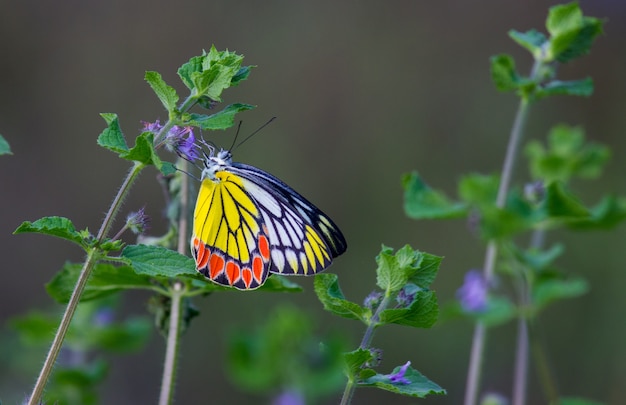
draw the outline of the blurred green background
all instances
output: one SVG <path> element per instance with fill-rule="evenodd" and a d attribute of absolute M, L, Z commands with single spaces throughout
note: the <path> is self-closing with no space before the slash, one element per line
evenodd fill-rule
<path fill-rule="evenodd" d="M 245 64 L 257 65 L 247 82 L 225 93 L 225 102 L 247 102 L 259 107 L 242 115 L 245 135 L 276 115 L 279 119 L 235 152 L 235 159 L 263 168 L 287 182 L 329 214 L 343 230 L 350 248 L 329 270 L 338 274 L 346 296 L 358 302 L 375 287 L 374 258 L 382 243 L 397 248 L 405 244 L 446 257 L 434 286 L 442 303 L 452 300 L 466 270 L 481 267 L 485 247 L 469 233 L 465 222 L 417 222 L 404 218 L 400 175 L 416 168 L 433 186 L 454 195 L 457 180 L 463 172 L 499 172 L 517 101 L 513 95 L 497 93 L 489 80 L 488 57 L 503 51 L 515 55 L 522 73 L 530 69 L 530 57 L 507 37 L 507 30 L 542 29 L 551 1 L 335 1 L 307 2 L 165 1 L 51 2 L 0 0 L 0 131 L 10 143 L 15 155 L 0 157 L 0 323 L 0 399 L 7 404 L 17 403 L 30 389 L 44 353 L 19 351 L 15 335 L 6 328 L 6 320 L 34 309 L 54 308 L 42 285 L 68 260 L 81 261 L 81 251 L 64 241 L 36 235 L 11 235 L 20 222 L 50 215 L 69 216 L 78 227 L 96 231 L 129 165 L 95 144 L 96 138 L 105 125 L 98 112 L 117 112 L 129 140 L 145 121 L 168 118 L 142 77 L 147 69 L 161 72 L 168 83 L 182 89 L 175 72 L 178 66 L 211 45 L 245 54 Z M 626 397 L 626 279 L 624 249 L 625 228 L 605 233 L 557 233 L 549 238 L 567 243 L 566 256 L 558 261 L 564 270 L 587 277 L 592 289 L 585 297 L 551 306 L 538 322 L 563 394 L 584 396 L 619 405 Z M 588 203 L 595 203 L 606 190 L 625 194 L 626 144 L 626 1 L 596 0 L 581 2 L 585 14 L 609 19 L 604 33 L 586 57 L 560 69 L 561 79 L 594 78 L 596 90 L 591 99 L 557 97 L 539 103 L 531 110 L 527 139 L 543 139 L 551 126 L 559 122 L 584 126 L 590 139 L 608 144 L 615 154 L 601 181 L 576 184 Z M 307 290 L 299 295 L 226 293 L 194 301 L 202 312 L 183 338 L 176 403 L 259 404 L 260 397 L 241 393 L 223 373 L 227 330 L 262 318 L 275 307 L 289 303 L 308 308 L 324 331 L 342 329 L 356 348 L 364 328 L 360 324 L 324 313 L 314 295 L 311 279 L 298 279 Z M 392 326 L 379 330 L 373 345 L 385 349 L 381 373 L 411 359 L 413 366 L 448 390 L 448 396 L 427 399 L 432 404 L 460 404 L 463 395 L 472 324 L 456 320 L 425 331 Z M 110 357 L 112 367 L 102 394 L 102 404 L 155 404 L 162 370 L 164 342 L 156 333 L 143 353 Z M 510 394 L 515 327 L 510 324 L 489 333 L 483 389 Z M 123 215 L 146 205 L 154 235 L 164 231 L 162 195 L 153 168 L 142 176 L 124 207 Z M 410 403 L 417 402 L 378 390 L 357 390 L 355 404 Z M 145 313 L 148 294 L 135 293 L 124 296 L 124 310 L 135 315 Z M 541 389 L 531 368 L 529 403 L 542 403 Z M 230 145 L 235 130 L 209 135 L 217 144 Z M 521 160 L 517 180 L 527 180 L 525 161 Z"/>

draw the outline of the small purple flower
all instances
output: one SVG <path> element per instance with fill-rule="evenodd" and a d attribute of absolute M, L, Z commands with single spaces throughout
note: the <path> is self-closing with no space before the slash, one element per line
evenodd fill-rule
<path fill-rule="evenodd" d="M 416 298 L 417 293 L 420 289 L 416 286 L 412 284 L 408 284 L 401 289 L 398 293 L 396 297 L 397 307 L 400 308 L 407 308 L 412 305 Z"/>
<path fill-rule="evenodd" d="M 534 182 L 528 183 L 524 185 L 524 196 L 529 202 L 537 204 L 543 201 L 545 197 L 546 189 L 545 191 L 545 186 L 543 182 L 539 180 Z"/>
<path fill-rule="evenodd" d="M 382 300 L 382 293 L 377 291 L 372 291 L 364 300 L 364 306 L 369 309 L 373 311 L 377 308 L 380 304 Z"/>
<path fill-rule="evenodd" d="M 147 122 L 142 121 L 143 125 L 144 125 L 143 130 L 145 132 L 150 132 L 156 135 L 162 128 L 163 126 L 161 125 L 159 120 L 157 120 L 153 123 Z"/>
<path fill-rule="evenodd" d="M 105 327 L 113 323 L 115 315 L 114 310 L 111 308 L 105 307 L 100 309 L 94 314 L 92 322 L 95 326 L 100 327 Z"/>
<path fill-rule="evenodd" d="M 190 161 L 198 159 L 200 155 L 199 150 L 195 142 L 195 137 L 193 133 L 192 127 L 187 127 L 173 126 L 165 136 L 163 140 L 158 143 L 155 147 L 156 149 L 165 144 L 165 147 L 168 151 L 173 152 Z M 143 130 L 157 135 L 163 128 L 158 119 L 153 123 L 143 122 L 144 127 Z"/>
<path fill-rule="evenodd" d="M 305 401 L 302 395 L 298 391 L 291 389 L 289 389 L 284 391 L 273 400 L 272 405 L 305 405 Z"/>
<path fill-rule="evenodd" d="M 396 384 L 409 384 L 412 382 L 403 376 L 405 375 L 405 374 L 407 370 L 411 363 L 409 360 L 405 365 L 401 366 L 399 370 L 397 372 L 390 374 L 386 375 L 390 382 Z"/>
<path fill-rule="evenodd" d="M 487 303 L 488 284 L 481 273 L 476 270 L 471 270 L 466 273 L 463 285 L 457 290 L 457 296 L 463 309 L 468 312 L 479 312 L 486 309 Z"/>
<path fill-rule="evenodd" d="M 127 216 L 126 225 L 133 233 L 138 234 L 143 234 L 147 230 L 150 219 L 145 213 L 144 207 L 136 212 L 132 212 Z"/>

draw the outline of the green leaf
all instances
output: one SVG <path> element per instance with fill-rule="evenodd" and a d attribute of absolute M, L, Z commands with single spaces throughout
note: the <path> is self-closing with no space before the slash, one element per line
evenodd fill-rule
<path fill-rule="evenodd" d="M 315 292 L 325 309 L 339 316 L 351 319 L 361 320 L 367 323 L 367 319 L 371 316 L 371 311 L 353 302 L 346 300 L 339 286 L 337 275 L 330 273 L 323 273 L 315 276 L 314 285 Z"/>
<path fill-rule="evenodd" d="M 81 297 L 81 302 L 87 301 L 103 297 L 118 291 L 132 289 L 154 289 L 155 287 L 150 278 L 142 275 L 136 274 L 130 266 L 114 266 L 110 264 L 99 263 L 95 265 L 89 280 Z M 58 302 L 63 303 L 68 303 L 74 289 L 83 265 L 79 264 L 66 263 L 63 267 L 61 271 L 56 274 L 50 282 L 46 284 L 46 289 L 49 295 Z"/>
<path fill-rule="evenodd" d="M 457 202 L 451 202 L 444 194 L 429 187 L 415 171 L 404 175 L 402 181 L 404 192 L 404 209 L 407 216 L 414 219 L 444 219 L 464 217 L 467 213 L 467 205 Z"/>
<path fill-rule="evenodd" d="M 267 278 L 264 284 L 260 287 L 259 287 L 258 291 L 265 292 L 302 292 L 303 288 L 299 285 L 289 279 L 289 277 L 280 276 L 280 275 L 273 274 L 272 276 Z M 233 291 L 232 287 L 230 290 Z"/>
<path fill-rule="evenodd" d="M 535 95 L 539 98 L 555 95 L 590 96 L 593 94 L 594 87 L 592 79 L 588 77 L 582 80 L 568 81 L 553 80 L 537 88 Z"/>
<path fill-rule="evenodd" d="M 548 147 L 546 148 L 538 141 L 529 142 L 524 152 L 530 161 L 530 167 L 533 178 L 540 179 L 546 182 L 555 181 L 568 182 L 572 177 L 589 178 L 595 178 L 600 175 L 610 156 L 610 151 L 606 146 L 590 142 L 585 142 L 584 130 L 579 127 L 572 127 L 565 125 L 557 125 L 552 128 L 548 136 Z"/>
<path fill-rule="evenodd" d="M 519 86 L 520 78 L 516 70 L 514 59 L 509 55 L 505 54 L 502 54 L 491 57 L 491 73 L 492 79 L 497 89 L 504 92 L 516 90 Z"/>
<path fill-rule="evenodd" d="M 350 377 L 357 377 L 360 373 L 365 365 L 373 359 L 372 351 L 365 349 L 359 348 L 355 350 L 343 354 L 343 357 L 346 370 L 346 374 Z"/>
<path fill-rule="evenodd" d="M 10 148 L 10 145 L 2 135 L 0 135 L 0 155 L 9 154 L 13 154 Z"/>
<path fill-rule="evenodd" d="M 443 306 L 441 313 L 441 321 L 447 321 L 457 319 L 469 319 L 473 322 L 479 321 L 488 327 L 492 327 L 504 324 L 514 319 L 519 314 L 516 307 L 507 297 L 489 296 L 485 308 L 480 311 L 474 312 L 468 312 L 464 310 L 459 302 L 455 301 Z"/>
<path fill-rule="evenodd" d="M 52 316 L 38 312 L 33 311 L 25 315 L 9 319 L 9 326 L 14 330 L 18 332 L 20 340 L 24 345 L 37 346 L 45 344 L 49 344 L 50 336 L 53 336 L 59 323 L 59 320 Z"/>
<path fill-rule="evenodd" d="M 462 200 L 468 204 L 480 207 L 486 206 L 490 207 L 494 206 L 498 192 L 499 180 L 497 176 L 493 175 L 470 174 L 462 177 L 458 186 L 458 193 Z"/>
<path fill-rule="evenodd" d="M 123 322 L 100 326 L 91 326 L 88 332 L 81 337 L 81 341 L 97 348 L 113 352 L 122 353 L 134 352 L 143 348 L 149 339 L 152 333 L 152 323 L 144 317 L 133 317 L 123 321 Z"/>
<path fill-rule="evenodd" d="M 415 301 L 407 308 L 396 308 L 383 310 L 379 315 L 379 324 L 388 324 L 392 323 L 402 325 L 421 328 L 429 328 L 433 326 L 437 320 L 439 310 L 436 296 L 433 291 L 421 291 L 416 294 Z"/>
<path fill-rule="evenodd" d="M 245 80 L 249 77 L 251 70 L 251 69 L 256 66 L 245 66 L 240 68 L 238 72 L 234 75 L 231 81 L 231 86 L 235 86 L 239 84 L 241 81 Z"/>
<path fill-rule="evenodd" d="M 586 219 L 590 217 L 590 213 L 586 207 L 572 194 L 566 190 L 564 185 L 560 182 L 551 182 L 546 188 L 546 193 L 544 209 L 550 218 L 562 220 L 573 220 Z"/>
<path fill-rule="evenodd" d="M 389 295 L 398 291 L 404 287 L 407 283 L 419 270 L 424 255 L 420 252 L 412 249 L 408 244 L 393 254 L 393 249 L 383 246 L 379 255 L 377 255 L 376 260 L 378 266 L 376 271 L 377 275 L 377 285 Z"/>
<path fill-rule="evenodd" d="M 550 8 L 546 24 L 549 33 L 551 34 L 549 52 L 546 58 L 547 63 L 554 60 L 564 63 L 588 53 L 595 38 L 602 33 L 603 22 L 595 17 L 584 17 L 576 1 L 568 4 L 555 6 Z"/>
<path fill-rule="evenodd" d="M 574 298 L 585 294 L 588 290 L 588 284 L 584 279 L 580 278 L 561 279 L 553 278 L 547 279 L 538 279 L 535 284 L 532 290 L 532 302 L 535 309 L 537 311 L 552 302 L 568 298 Z"/>
<path fill-rule="evenodd" d="M 534 273 L 539 273 L 549 268 L 556 259 L 563 254 L 564 248 L 562 244 L 556 244 L 549 249 L 543 250 L 530 249 L 528 250 L 523 250 L 515 248 L 513 252 L 516 260 L 526 267 L 533 270 Z"/>
<path fill-rule="evenodd" d="M 523 47 L 530 51 L 535 59 L 539 59 L 541 55 L 543 46 L 547 40 L 544 34 L 533 29 L 524 33 L 513 30 L 509 31 L 509 36 L 516 42 Z"/>
<path fill-rule="evenodd" d="M 121 158 L 142 163 L 146 165 L 154 164 L 154 159 L 156 156 L 157 161 L 160 161 L 154 150 L 153 143 L 153 133 L 145 132 L 136 137 L 136 143 L 134 147 L 120 154 Z"/>
<path fill-rule="evenodd" d="M 99 136 L 97 140 L 97 144 L 115 153 L 121 154 L 128 151 L 128 147 L 125 139 L 120 127 L 117 115 L 112 113 L 102 113 L 100 114 L 106 122 L 108 126 Z"/>
<path fill-rule="evenodd" d="M 194 260 L 189 257 L 180 254 L 172 250 L 157 246 L 139 245 L 128 245 L 122 252 L 121 257 L 127 259 L 134 270 L 138 274 L 153 277 L 175 278 L 181 276 L 190 276 L 196 278 L 199 274 L 196 270 Z"/>
<path fill-rule="evenodd" d="M 234 117 L 239 112 L 255 108 L 255 106 L 247 104 L 236 103 L 226 106 L 223 110 L 211 115 L 197 114 L 193 113 L 189 115 L 190 119 L 187 124 L 188 125 L 197 126 L 204 130 L 211 130 L 226 129 L 232 127 L 234 123 Z"/>
<path fill-rule="evenodd" d="M 166 84 L 162 77 L 159 73 L 151 71 L 147 71 L 145 75 L 145 79 L 149 84 L 168 112 L 174 111 L 179 98 L 174 88 Z"/>
<path fill-rule="evenodd" d="M 424 289 L 428 289 L 433 282 L 438 272 L 441 262 L 443 259 L 442 257 L 423 252 L 422 253 L 422 259 L 419 266 L 419 269 L 408 278 L 408 282 L 412 283 Z"/>
<path fill-rule="evenodd" d="M 53 216 L 51 217 L 44 217 L 34 222 L 24 221 L 14 232 L 14 234 L 29 233 L 39 233 L 53 236 L 68 240 L 84 247 L 88 244 L 86 237 L 76 230 L 73 224 L 69 219 L 63 217 Z"/>
<path fill-rule="evenodd" d="M 611 229 L 618 225 L 626 219 L 626 199 L 610 195 L 605 197 L 595 206 L 590 210 L 591 216 L 587 218 L 569 223 L 568 226 L 573 229 L 578 230 Z"/>
<path fill-rule="evenodd" d="M 398 382 L 391 382 L 390 375 L 398 373 L 403 366 L 399 366 L 394 369 L 392 373 L 387 375 L 378 374 L 359 382 L 358 385 L 364 387 L 371 386 L 395 393 L 411 397 L 424 398 L 429 395 L 437 394 L 438 395 L 445 395 L 446 391 L 437 384 L 433 382 L 416 370 L 409 366 L 404 374 L 404 378 L 410 383 Z"/>

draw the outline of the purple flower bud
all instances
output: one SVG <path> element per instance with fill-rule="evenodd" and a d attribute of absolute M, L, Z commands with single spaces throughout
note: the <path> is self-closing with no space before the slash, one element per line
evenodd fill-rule
<path fill-rule="evenodd" d="M 416 299 L 417 293 L 420 289 L 419 287 L 413 284 L 407 284 L 399 291 L 396 297 L 397 308 L 407 308 L 411 306 Z"/>
<path fill-rule="evenodd" d="M 479 312 L 485 310 L 487 305 L 487 301 L 488 285 L 482 274 L 476 270 L 471 270 L 466 273 L 463 285 L 457 290 L 457 296 L 463 309 L 468 312 Z"/>
<path fill-rule="evenodd" d="M 135 234 L 142 234 L 148 229 L 148 225 L 150 221 L 149 217 L 145 213 L 144 208 L 142 208 L 136 212 L 130 213 L 127 217 L 126 223 L 128 228 Z"/>
<path fill-rule="evenodd" d="M 390 382 L 396 384 L 408 384 L 412 383 L 406 378 L 404 376 L 407 370 L 411 363 L 409 360 L 405 365 L 401 366 L 399 370 L 397 372 L 390 374 L 386 375 Z"/>
<path fill-rule="evenodd" d="M 104 327 L 109 325 L 114 321 L 115 314 L 112 308 L 105 307 L 100 309 L 94 314 L 92 322 L 95 326 L 100 327 Z"/>
<path fill-rule="evenodd" d="M 539 180 L 531 183 L 524 184 L 524 196 L 529 202 L 537 204 L 543 201 L 545 197 L 545 186 L 543 182 Z"/>
<path fill-rule="evenodd" d="M 364 306 L 369 309 L 373 311 L 377 308 L 380 304 L 382 300 L 382 293 L 377 291 L 372 291 L 364 300 Z"/>
<path fill-rule="evenodd" d="M 144 126 L 143 129 L 144 132 L 150 132 L 156 135 L 162 128 L 164 126 L 160 125 L 160 120 L 156 120 L 154 123 L 146 122 L 141 121 Z"/>
<path fill-rule="evenodd" d="M 176 153 L 180 156 L 190 161 L 198 160 L 199 153 L 195 143 L 195 138 L 191 127 L 186 127 L 182 128 L 175 125 L 168 133 L 165 140 L 166 149 L 167 149 Z"/>

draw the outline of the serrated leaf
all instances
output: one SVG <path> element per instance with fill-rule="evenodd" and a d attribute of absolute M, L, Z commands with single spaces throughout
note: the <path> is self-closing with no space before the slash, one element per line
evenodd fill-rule
<path fill-rule="evenodd" d="M 394 254 L 392 249 L 387 247 L 383 247 L 376 260 L 378 266 L 376 270 L 377 276 L 377 285 L 388 294 L 395 293 L 405 286 L 410 278 L 414 276 L 419 270 L 420 264 L 423 259 L 423 253 L 412 249 L 409 245 L 406 245 Z"/>
<path fill-rule="evenodd" d="M 528 50 L 537 60 L 540 56 L 542 51 L 541 48 L 545 44 L 547 40 L 544 34 L 533 29 L 526 32 L 519 32 L 515 30 L 510 30 L 509 35 L 512 39 L 520 45 Z"/>
<path fill-rule="evenodd" d="M 414 172 L 403 175 L 402 183 L 404 190 L 404 209 L 407 216 L 414 219 L 447 219 L 463 217 L 467 214 L 467 206 L 459 202 L 451 202 L 444 194 L 429 187 L 421 178 L 418 173 Z"/>
<path fill-rule="evenodd" d="M 408 383 L 402 382 L 392 382 L 389 376 L 399 372 L 402 366 L 397 366 L 392 373 L 387 375 L 379 374 L 358 382 L 358 386 L 366 387 L 371 386 L 395 393 L 411 397 L 424 398 L 429 395 L 445 395 L 446 391 L 437 384 L 433 382 L 416 370 L 411 367 L 407 368 L 403 376 Z"/>
<path fill-rule="evenodd" d="M 150 278 L 142 275 L 136 274 L 130 266 L 114 266 L 110 264 L 98 263 L 93 269 L 89 280 L 81 297 L 81 302 L 87 301 L 103 297 L 119 291 L 131 289 L 152 289 L 155 287 Z M 49 295 L 59 303 L 67 303 L 71 297 L 83 265 L 79 264 L 66 263 L 61 270 L 54 276 L 50 282 L 46 284 L 46 289 Z"/>
<path fill-rule="evenodd" d="M 138 136 L 134 147 L 120 154 L 119 156 L 124 159 L 139 162 L 146 165 L 154 164 L 153 158 L 156 157 L 157 161 L 160 161 L 154 150 L 153 143 L 153 133 L 145 132 Z"/>
<path fill-rule="evenodd" d="M 234 117 L 239 112 L 252 109 L 257 106 L 247 104 L 236 103 L 227 106 L 222 110 L 214 114 L 209 115 L 190 113 L 190 120 L 187 125 L 197 126 L 204 130 L 213 130 L 226 129 L 232 127 L 234 123 Z"/>
<path fill-rule="evenodd" d="M 63 217 L 54 216 L 50 217 L 44 217 L 34 222 L 24 221 L 14 232 L 14 234 L 29 233 L 36 233 L 49 235 L 68 240 L 82 246 L 86 246 L 87 242 L 81 233 L 76 230 L 73 224 L 69 219 Z"/>
<path fill-rule="evenodd" d="M 396 308 L 383 310 L 379 315 L 379 324 L 389 324 L 389 323 L 421 328 L 429 328 L 433 326 L 437 320 L 439 310 L 438 308 L 436 295 L 430 291 L 421 291 L 416 294 L 415 300 L 408 308 Z"/>
<path fill-rule="evenodd" d="M 420 263 L 419 268 L 415 273 L 408 278 L 408 282 L 412 283 L 424 289 L 428 289 L 433 282 L 438 272 L 441 262 L 443 259 L 442 257 L 423 252 L 422 253 L 422 259 Z"/>
<path fill-rule="evenodd" d="M 359 348 L 355 350 L 343 354 L 344 361 L 347 373 L 349 377 L 354 377 L 358 376 L 362 369 L 365 364 L 373 359 L 372 351 L 365 349 Z"/>
<path fill-rule="evenodd" d="M 108 126 L 99 136 L 97 140 L 97 144 L 115 153 L 121 154 L 125 152 L 129 149 L 121 129 L 117 115 L 112 113 L 101 113 L 101 115 L 107 124 Z"/>
<path fill-rule="evenodd" d="M 138 274 L 153 277 L 175 278 L 181 276 L 186 276 L 197 277 L 199 273 L 196 270 L 194 261 L 189 257 L 180 254 L 172 250 L 157 246 L 141 245 L 128 245 L 122 252 L 121 257 L 127 259 L 134 270 Z"/>
<path fill-rule="evenodd" d="M 241 81 L 246 80 L 249 76 L 252 68 L 256 67 L 254 66 L 245 66 L 240 68 L 231 80 L 231 86 L 235 86 L 239 84 Z"/>
<path fill-rule="evenodd" d="M 574 230 L 580 230 L 611 229 L 623 222 L 626 218 L 626 199 L 614 196 L 613 194 L 605 197 L 596 205 L 590 210 L 590 217 L 572 222 L 567 225 Z"/>
<path fill-rule="evenodd" d="M 559 300 L 578 297 L 584 294 L 588 291 L 588 284 L 583 278 L 558 279 L 552 278 L 554 279 L 541 280 L 541 279 L 536 282 L 532 290 L 532 302 L 536 312 L 550 303 Z"/>
<path fill-rule="evenodd" d="M 562 95 L 583 96 L 587 97 L 592 95 L 594 88 L 592 79 L 588 77 L 582 80 L 568 81 L 553 80 L 537 88 L 535 95 L 539 98 L 555 95 Z"/>
<path fill-rule="evenodd" d="M 174 88 L 166 84 L 162 77 L 159 73 L 152 71 L 148 71 L 145 75 L 145 79 L 149 84 L 168 112 L 174 111 L 179 98 Z"/>
<path fill-rule="evenodd" d="M 366 322 L 368 317 L 372 313 L 367 309 L 353 302 L 346 300 L 339 286 L 337 275 L 330 273 L 323 273 L 315 276 L 314 285 L 315 292 L 325 309 L 335 314 L 346 318 L 360 320 Z"/>
<path fill-rule="evenodd" d="M 491 66 L 491 74 L 492 80 L 498 90 L 503 92 L 516 90 L 518 88 L 520 79 L 516 69 L 514 60 L 510 55 L 504 54 L 500 54 L 490 58 Z"/>
<path fill-rule="evenodd" d="M 11 154 L 13 154 L 10 148 L 10 145 L 2 135 L 0 135 L 0 155 Z"/>

